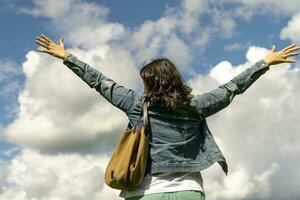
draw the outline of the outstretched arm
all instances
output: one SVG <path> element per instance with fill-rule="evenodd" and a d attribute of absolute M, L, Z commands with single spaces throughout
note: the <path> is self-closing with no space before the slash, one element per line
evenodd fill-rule
<path fill-rule="evenodd" d="M 117 84 L 117 83 L 86 63 L 80 60 L 75 56 L 69 53 L 65 50 L 63 42 L 63 38 L 60 39 L 60 45 L 56 44 L 46 36 L 42 35 L 37 38 L 36 42 L 47 49 L 42 50 L 37 50 L 41 52 L 47 53 L 58 58 L 63 59 L 63 63 L 76 74 L 85 82 L 92 88 L 94 88 L 106 99 L 113 105 L 125 112 L 128 116 L 129 113 L 140 99 L 140 95 L 133 90 Z"/>
<path fill-rule="evenodd" d="M 201 117 L 205 118 L 219 111 L 228 106 L 236 95 L 241 94 L 248 88 L 263 74 L 268 71 L 271 65 L 283 63 L 292 63 L 296 60 L 287 60 L 287 58 L 291 56 L 297 55 L 300 53 L 294 52 L 300 48 L 294 44 L 285 48 L 278 52 L 275 51 L 275 46 L 273 45 L 271 52 L 267 54 L 265 58 L 257 62 L 232 79 L 228 82 L 209 92 L 199 95 L 194 96 L 192 104 L 197 107 Z"/>

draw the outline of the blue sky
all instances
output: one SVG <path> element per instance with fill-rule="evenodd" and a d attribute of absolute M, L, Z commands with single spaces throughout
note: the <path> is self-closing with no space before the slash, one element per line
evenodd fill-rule
<path fill-rule="evenodd" d="M 30 50 L 36 49 L 35 37 L 43 33 L 53 37 L 60 37 L 59 33 L 55 34 L 47 29 L 47 23 L 49 23 L 48 19 L 41 17 L 38 18 L 19 12 L 17 8 L 33 6 L 31 1 L 0 1 L 0 23 L 2 28 L 0 42 L 3 45 L 0 51 L 0 59 L 10 59 L 16 63 L 16 67 L 21 68 L 20 66 L 25 59 L 25 54 Z M 164 11 L 166 4 L 171 5 L 175 5 L 181 2 L 177 0 L 167 1 L 144 1 L 144 2 L 136 0 L 132 1 L 115 1 L 105 0 L 103 1 L 86 1 L 89 2 L 94 2 L 107 7 L 111 10 L 108 16 L 108 21 L 120 22 L 130 27 L 134 27 L 146 20 L 159 18 Z M 7 105 L 17 104 L 18 93 L 14 93 L 8 100 L 4 99 L 0 100 L 1 111 L 5 113 L 4 107 Z M 0 141 L 0 151 L 3 152 L 15 146 L 7 142 L 2 138 Z M 4 127 L 14 119 L 8 117 L 4 114 L 0 116 L 0 122 Z M 21 75 L 17 77 L 20 81 L 21 84 L 24 84 L 24 76 Z M 8 157 L 0 153 L 0 156 L 7 160 Z M 0 83 L 0 88 L 2 88 L 5 83 Z"/>
<path fill-rule="evenodd" d="M 209 68 L 224 59 L 228 60 L 234 65 L 242 63 L 246 60 L 243 55 L 247 52 L 247 47 L 251 45 L 263 46 L 269 49 L 273 43 L 280 47 L 290 44 L 290 40 L 281 40 L 279 37 L 281 29 L 288 21 L 291 17 L 285 16 L 275 17 L 271 15 L 261 14 L 253 17 L 251 20 L 247 21 L 243 19 L 237 19 L 237 27 L 232 37 L 226 38 L 222 37 L 221 34 L 209 42 L 208 46 L 203 52 L 199 53 L 199 57 L 193 60 L 192 65 L 196 71 L 203 74 L 207 73 Z M 25 54 L 30 50 L 35 50 L 37 46 L 34 40 L 36 36 L 43 33 L 55 38 L 60 37 L 61 33 L 52 31 L 48 28 L 49 19 L 42 17 L 36 17 L 19 12 L 18 9 L 22 7 L 28 7 L 32 6 L 32 1 L 20 1 L 16 0 L 12 1 L 0 1 L 0 23 L 2 28 L 0 41 L 3 47 L 0 51 L 0 59 L 8 59 L 15 63 L 17 68 L 21 68 L 21 64 L 25 61 Z M 108 21 L 121 23 L 131 28 L 135 28 L 143 22 L 147 20 L 157 20 L 164 12 L 166 6 L 179 6 L 180 0 L 156 1 L 140 1 L 136 0 L 124 1 L 107 0 L 99 1 L 94 1 L 90 0 L 85 2 L 91 2 L 108 7 L 110 11 L 107 17 Z M 1 109 L 4 113 L 4 108 L 6 104 L 13 104 L 17 103 L 17 93 L 12 95 L 8 102 L 4 100 L 0 100 Z M 246 46 L 237 49 L 229 50 L 223 48 L 234 43 L 246 43 Z M 12 119 L 2 115 L 0 119 L 1 124 L 5 125 L 11 121 Z M 201 20 L 204 24 L 211 23 L 210 16 L 204 16 Z M 226 5 L 224 9 L 234 7 L 236 4 Z M 23 84 L 24 77 L 21 75 L 17 77 Z"/>
<path fill-rule="evenodd" d="M 223 59 L 227 59 L 236 64 L 240 63 L 245 60 L 242 55 L 246 52 L 246 48 L 242 51 L 225 51 L 224 47 L 236 42 L 240 42 L 269 47 L 275 42 L 279 46 L 289 45 L 290 41 L 279 39 L 280 30 L 289 20 L 291 16 L 285 16 L 275 17 L 271 15 L 262 14 L 253 17 L 249 22 L 242 19 L 237 20 L 237 27 L 234 38 L 217 38 L 209 43 L 209 48 L 207 48 L 199 59 L 204 59 L 207 63 L 212 65 Z M 42 33 L 46 33 L 50 36 L 55 37 L 59 37 L 59 33 L 55 34 L 47 29 L 48 18 L 42 17 L 37 18 L 23 13 L 19 13 L 17 9 L 20 7 L 28 7 L 33 4 L 29 1 L 18 1 L 14 0 L 15 4 L 10 6 L 6 1 L 1 1 L 1 11 L 0 16 L 2 31 L 1 43 L 4 47 L 0 52 L 0 57 L 12 59 L 19 64 L 24 60 L 24 56 L 28 50 L 37 48 L 34 40 L 36 36 Z M 111 11 L 108 15 L 108 21 L 119 22 L 132 28 L 136 27 L 146 20 L 156 20 L 162 15 L 167 5 L 174 6 L 181 4 L 179 0 L 157 1 L 140 1 L 136 0 L 124 1 L 109 0 L 97 1 L 85 1 L 92 2 L 108 7 Z M 210 23 L 210 17 L 205 17 L 201 20 L 205 23 Z M 197 62 L 198 68 L 202 64 Z M 236 5 L 228 5 L 229 8 Z M 219 53 L 215 54 L 216 50 Z"/>
<path fill-rule="evenodd" d="M 287 0 L 285 5 L 281 5 L 276 1 L 252 1 L 244 0 L 238 3 L 234 0 L 222 1 L 210 1 L 200 0 L 207 3 L 210 10 L 204 11 L 200 8 L 193 10 L 191 5 L 198 1 L 188 0 L 143 1 L 135 0 L 122 1 L 110 0 L 99 1 L 95 0 L 66 0 L 60 2 L 72 2 L 73 8 L 93 4 L 97 7 L 105 7 L 110 12 L 98 21 L 90 16 L 86 17 L 95 21 L 96 26 L 100 26 L 107 24 L 111 24 L 122 29 L 120 34 L 121 39 L 128 38 L 127 33 L 143 34 L 142 29 L 150 20 L 154 24 L 162 18 L 168 8 L 176 9 L 174 13 L 167 16 L 175 16 L 182 11 L 184 2 L 189 2 L 190 9 L 194 12 L 202 12 L 196 19 L 199 24 L 187 34 L 183 29 L 184 25 L 180 20 L 174 22 L 179 24 L 177 28 L 173 28 L 170 35 L 175 35 L 176 42 L 178 38 L 189 49 L 183 53 L 183 57 L 178 58 L 178 63 L 189 65 L 180 69 L 185 72 L 190 68 L 198 75 L 194 77 L 189 73 L 184 73 L 184 78 L 194 84 L 200 81 L 204 85 L 194 88 L 202 90 L 212 88 L 219 82 L 217 77 L 208 74 L 212 69 L 223 61 L 227 61 L 233 66 L 243 66 L 247 61 L 246 54 L 252 51 L 248 47 L 262 48 L 271 49 L 272 44 L 275 44 L 278 50 L 292 43 L 298 43 L 300 39 L 293 35 L 292 30 L 288 28 L 284 37 L 283 31 L 284 27 L 292 26 L 297 23 L 291 19 L 298 14 L 297 9 L 300 5 L 296 3 L 293 7 L 294 0 Z M 75 15 L 70 17 L 70 25 L 65 14 L 60 13 L 63 17 L 58 19 L 50 14 L 38 12 L 34 15 L 34 8 L 40 9 L 39 5 L 46 9 L 42 3 L 38 5 L 38 1 L 2 0 L 0 4 L 0 17 L 1 33 L 0 42 L 3 46 L 0 50 L 0 73 L 4 74 L 4 78 L 0 75 L 0 90 L 3 91 L 7 88 L 13 88 L 8 91 L 0 93 L 0 151 L 0 159 L 9 162 L 24 148 L 37 149 L 41 146 L 26 141 L 12 139 L 17 144 L 14 145 L 3 137 L 5 127 L 10 124 L 14 124 L 19 114 L 20 105 L 18 103 L 18 98 L 21 92 L 28 89 L 23 89 L 27 83 L 41 84 L 37 81 L 31 81 L 30 77 L 23 72 L 22 65 L 28 61 L 30 67 L 36 55 L 27 53 L 36 49 L 35 37 L 43 33 L 57 41 L 60 36 L 65 36 L 65 44 L 67 48 L 72 46 L 72 50 L 82 56 L 88 58 L 83 52 L 96 53 L 97 46 L 92 46 L 86 41 L 80 41 L 72 43 L 70 38 L 78 35 L 72 35 L 71 27 L 76 30 L 80 28 L 73 25 L 77 23 L 72 21 Z M 179 53 L 167 48 L 152 51 L 148 54 L 141 50 L 144 44 L 146 48 L 148 43 L 143 40 L 143 44 L 135 44 L 138 48 L 136 55 L 133 48 L 128 51 L 133 60 L 125 62 L 137 64 L 142 63 L 141 56 L 168 56 L 168 51 L 173 59 L 180 54 L 181 49 L 178 49 Z M 211 31 L 206 40 L 204 36 L 203 46 L 198 46 L 194 44 L 207 28 Z M 102 42 L 108 45 L 119 45 L 123 47 L 124 41 L 119 41 L 115 39 L 115 43 L 108 41 Z M 150 33 L 151 37 L 161 34 L 160 29 Z M 108 70 L 111 75 L 117 77 L 117 73 Z M 215 18 L 217 14 L 224 17 L 224 21 L 220 18 Z M 87 26 L 90 30 L 94 30 L 93 24 Z M 60 21 L 68 26 L 59 27 Z M 232 69 L 229 73 L 233 76 L 236 72 Z M 87 45 L 80 52 L 81 45 Z M 262 102 L 266 101 L 267 97 L 262 97 Z M 56 65 L 53 60 L 49 65 Z M 134 87 L 134 82 L 127 84 Z M 216 125 L 215 130 L 222 130 Z M 4 68 L 12 69 L 6 72 Z M 264 114 L 271 112 L 267 109 Z M 239 10 L 246 11 L 239 14 Z M 120 77 L 120 81 L 127 82 Z M 295 83 L 286 82 L 286 85 Z M 270 167 L 271 171 L 277 168 Z M 211 121 L 219 119 L 218 116 Z M 40 63 L 38 68 L 43 68 Z M 84 26 L 84 22 L 78 26 Z M 299 129 L 292 127 L 294 131 Z M 45 58 L 44 63 L 48 62 Z"/>

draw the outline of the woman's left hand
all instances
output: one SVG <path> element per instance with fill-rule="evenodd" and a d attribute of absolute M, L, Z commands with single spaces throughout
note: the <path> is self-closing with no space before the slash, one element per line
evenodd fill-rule
<path fill-rule="evenodd" d="M 295 44 L 293 44 L 286 47 L 280 51 L 276 52 L 276 49 L 274 44 L 272 47 L 271 52 L 266 55 L 264 59 L 268 65 L 274 65 L 284 63 L 293 63 L 297 61 L 295 60 L 287 60 L 288 57 L 297 55 L 300 53 L 295 51 L 299 49 L 299 48 L 300 47 Z"/>

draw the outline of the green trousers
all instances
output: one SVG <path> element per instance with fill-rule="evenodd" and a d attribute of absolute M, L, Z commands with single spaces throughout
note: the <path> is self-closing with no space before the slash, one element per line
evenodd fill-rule
<path fill-rule="evenodd" d="M 196 191 L 190 190 L 188 191 L 184 191 L 168 192 L 151 194 L 147 194 L 142 196 L 128 197 L 124 199 L 126 200 L 205 200 L 205 194 L 200 191 Z"/>

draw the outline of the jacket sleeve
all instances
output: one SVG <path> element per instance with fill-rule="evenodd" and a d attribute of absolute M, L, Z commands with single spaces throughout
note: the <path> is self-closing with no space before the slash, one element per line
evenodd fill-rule
<path fill-rule="evenodd" d="M 262 59 L 236 76 L 228 82 L 219 86 L 219 87 L 209 92 L 199 95 L 194 95 L 194 104 L 199 112 L 201 118 L 205 118 L 219 111 L 228 106 L 236 95 L 241 94 L 248 88 L 263 74 L 270 68 L 265 61 Z"/>
<path fill-rule="evenodd" d="M 133 108 L 140 98 L 140 95 L 133 90 L 120 85 L 111 79 L 107 77 L 97 70 L 86 63 L 83 62 L 73 55 L 69 54 L 67 58 L 63 62 L 65 65 L 81 78 L 84 82 L 88 84 L 90 88 L 94 88 L 106 99 L 113 105 L 125 112 L 127 115 Z"/>

